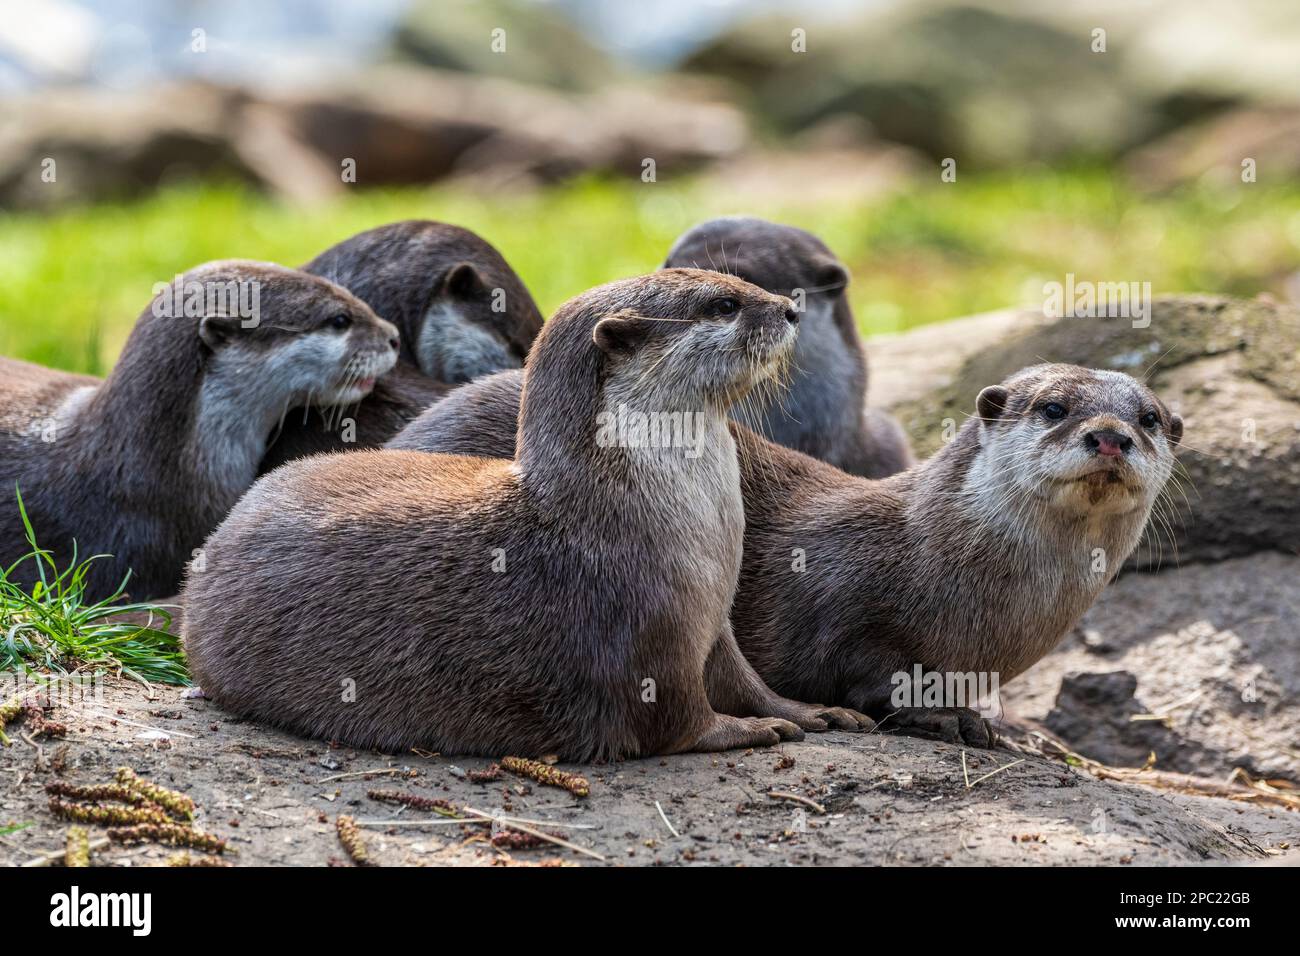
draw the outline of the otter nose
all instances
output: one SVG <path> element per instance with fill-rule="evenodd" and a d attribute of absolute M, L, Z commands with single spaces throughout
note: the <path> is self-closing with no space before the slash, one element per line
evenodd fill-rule
<path fill-rule="evenodd" d="M 400 346 L 400 337 L 394 336 L 388 339 L 388 343 L 393 351 L 397 351 Z"/>
<path fill-rule="evenodd" d="M 1089 448 L 1104 456 L 1111 457 L 1121 456 L 1132 446 L 1133 442 L 1131 438 L 1113 430 L 1098 430 L 1088 432 L 1085 436 L 1085 441 Z"/>
<path fill-rule="evenodd" d="M 784 313 L 786 320 L 791 324 L 796 326 L 799 322 L 799 314 L 797 309 L 792 304 L 786 308 Z"/>

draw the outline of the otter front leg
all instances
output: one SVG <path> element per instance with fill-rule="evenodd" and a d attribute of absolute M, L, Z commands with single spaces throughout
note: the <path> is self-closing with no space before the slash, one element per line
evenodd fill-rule
<path fill-rule="evenodd" d="M 831 728 L 853 731 L 873 729 L 875 722 L 864 714 L 846 708 L 804 703 L 783 697 L 770 688 L 744 657 L 735 639 L 731 624 L 727 622 L 714 644 L 705 666 L 705 683 L 710 704 L 715 711 L 739 717 L 774 717 L 793 722 L 806 731 L 821 732 Z"/>

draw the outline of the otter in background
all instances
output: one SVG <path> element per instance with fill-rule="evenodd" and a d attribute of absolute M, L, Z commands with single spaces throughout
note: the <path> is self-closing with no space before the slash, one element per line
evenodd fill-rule
<path fill-rule="evenodd" d="M 356 408 L 323 410 L 312 407 L 291 411 L 275 435 L 260 468 L 263 473 L 289 460 L 320 452 L 380 446 L 454 386 L 502 369 L 519 368 L 542 324 L 541 314 L 526 287 L 494 247 L 469 230 L 429 220 L 411 220 L 381 226 L 356 235 L 321 253 L 301 269 L 336 282 L 368 304 L 375 313 L 399 327 L 401 342 L 399 363 Z"/>
<path fill-rule="evenodd" d="M 1184 425 L 1148 388 L 1125 374 L 1064 365 L 1031 366 L 977 396 L 978 413 L 939 454 L 905 472 L 880 481 L 858 478 L 734 425 L 745 506 L 744 558 L 731 618 L 740 649 L 765 682 L 783 696 L 839 703 L 881 720 L 883 726 L 980 746 L 993 743 L 992 730 L 971 707 L 895 706 L 893 678 L 915 672 L 997 674 L 999 682 L 1014 678 L 1053 648 L 1117 573 L 1137 543 L 1171 470 Z M 430 409 L 390 444 L 427 452 L 507 457 L 513 447 L 507 434 L 520 409 L 518 376 L 505 371 L 463 387 Z"/>
<path fill-rule="evenodd" d="M 13 492 L 18 485 L 40 546 L 64 563 L 92 555 L 111 555 L 92 564 L 87 593 L 92 601 L 111 595 L 130 570 L 129 593 L 138 601 L 177 593 L 186 561 L 254 480 L 270 433 L 288 408 L 307 404 L 334 405 L 360 401 L 396 362 L 399 333 L 350 293 L 326 280 L 269 263 L 232 260 L 198 266 L 161 291 L 140 315 L 111 374 L 103 381 L 0 358 L 0 566 L 6 567 L 30 551 Z M 39 578 L 35 559 L 19 564 L 11 578 L 29 587 Z"/>
<path fill-rule="evenodd" d="M 692 267 L 731 273 L 775 294 L 791 296 L 803 289 L 805 304 L 788 390 L 761 412 L 733 412 L 734 418 L 771 440 L 834 465 L 851 474 L 879 479 L 906 469 L 914 463 L 908 439 L 895 419 L 885 411 L 865 408 L 868 375 L 864 348 L 847 298 L 848 272 L 821 240 L 802 229 L 750 217 L 722 217 L 694 226 L 678 239 L 667 256 L 665 267 Z"/>
<path fill-rule="evenodd" d="M 752 389 L 772 380 L 792 346 L 798 317 L 790 302 L 730 276 L 692 270 L 667 270 L 593 289 L 571 301 L 545 326 L 530 356 L 511 461 L 382 450 L 320 456 L 288 464 L 257 483 L 206 543 L 206 565 L 187 575 L 184 643 L 193 674 L 208 695 L 227 710 L 305 735 L 394 752 L 425 746 L 445 753 L 557 755 L 576 761 L 777 744 L 813 728 L 870 726 L 862 715 L 780 698 L 762 683 L 737 650 L 727 617 L 740 563 L 744 521 L 738 464 L 725 410 Z M 608 430 L 628 411 L 690 426 L 692 440 L 668 425 L 654 433 Z"/>

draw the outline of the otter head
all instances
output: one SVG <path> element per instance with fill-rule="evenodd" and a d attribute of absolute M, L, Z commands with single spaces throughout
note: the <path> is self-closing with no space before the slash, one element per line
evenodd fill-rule
<path fill-rule="evenodd" d="M 207 383 L 224 387 L 227 394 L 239 391 L 244 399 L 279 414 L 284 408 L 303 405 L 328 406 L 355 403 L 371 392 L 377 378 L 395 365 L 399 346 L 398 328 L 376 316 L 369 307 L 346 290 L 322 278 L 272 264 L 241 261 L 214 262 L 186 273 L 175 285 L 184 287 L 183 295 L 200 297 L 195 308 L 185 314 L 197 319 L 196 333 L 202 348 Z"/>
<path fill-rule="evenodd" d="M 752 217 L 719 217 L 697 225 L 679 237 L 668 254 L 663 268 L 691 267 L 732 274 L 770 292 L 799 299 L 806 318 L 814 320 L 827 315 L 844 299 L 849 277 L 846 269 L 820 239 L 805 230 Z"/>
<path fill-rule="evenodd" d="M 981 482 L 995 482 L 1003 492 L 1030 497 L 1068 515 L 1105 517 L 1133 513 L 1145 517 L 1171 473 L 1184 424 L 1144 385 L 1124 373 L 1049 363 L 1024 369 L 1000 384 L 982 389 L 977 400 L 981 454 L 975 475 Z M 1008 498 L 1001 506 L 1015 509 L 1015 504 Z"/>
<path fill-rule="evenodd" d="M 522 367 L 532 336 L 523 333 L 520 325 L 506 308 L 510 292 L 472 261 L 459 261 L 448 268 L 434 283 L 429 301 L 421 313 L 413 345 L 417 365 L 426 376 L 451 384 L 460 384 L 499 370 Z"/>
<path fill-rule="evenodd" d="M 340 242 L 303 266 L 303 270 L 341 284 L 368 304 L 377 314 L 396 324 L 401 332 L 403 361 L 418 367 L 425 376 L 450 384 L 460 384 L 496 371 L 519 367 L 542 326 L 542 316 L 524 284 L 494 247 L 469 230 L 434 221 L 410 220 L 377 227 Z"/>
<path fill-rule="evenodd" d="M 623 399 L 636 388 L 644 405 L 647 389 L 653 391 L 663 407 L 670 408 L 686 402 L 706 403 L 723 410 L 759 385 L 778 381 L 795 340 L 799 316 L 790 300 L 732 276 L 695 269 L 672 269 L 608 287 L 619 306 L 595 323 L 591 338 L 606 358 L 606 402 Z"/>

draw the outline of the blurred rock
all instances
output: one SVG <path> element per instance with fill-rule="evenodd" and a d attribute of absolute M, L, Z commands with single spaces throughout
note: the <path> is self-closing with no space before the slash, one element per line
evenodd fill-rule
<path fill-rule="evenodd" d="M 730 80 L 760 127 L 790 134 L 835 113 L 851 112 L 870 122 L 881 138 L 912 146 L 936 160 L 953 156 L 962 168 L 1072 159 L 1111 159 L 1181 126 L 1199 122 L 1237 104 L 1294 103 L 1300 98 L 1300 9 L 1260 0 L 1208 0 L 1191 6 L 1171 0 L 1100 0 L 1086 5 L 1046 4 L 1032 0 L 934 0 L 925 4 L 881 4 L 848 16 L 843 9 L 767 14 L 741 22 L 696 50 L 685 63 L 686 70 Z M 806 52 L 791 51 L 791 30 L 806 30 Z M 1105 50 L 1094 52 L 1094 29 L 1105 29 Z"/>
<path fill-rule="evenodd" d="M 748 127 L 737 109 L 670 87 L 657 91 L 618 87 L 595 94 L 564 94 L 501 80 L 413 68 L 390 67 L 303 89 L 232 89 L 192 82 L 111 95 L 81 87 L 52 91 L 13 101 L 0 127 L 0 203 L 11 208 L 47 207 L 70 201 L 87 202 L 141 194 L 184 176 L 222 176 L 253 184 L 295 200 L 314 201 L 344 190 L 343 162 L 352 160 L 359 186 L 427 183 L 453 176 L 496 182 L 511 180 L 544 184 L 589 171 L 640 177 L 644 159 L 654 159 L 660 178 L 730 157 L 747 145 Z M 58 177 L 51 184 L 42 180 L 42 161 L 54 158 Z"/>
<path fill-rule="evenodd" d="M 609 59 L 556 8 L 545 3 L 505 0 L 415 0 L 398 25 L 392 44 L 395 57 L 429 67 L 510 79 L 526 83 L 578 90 L 591 90 L 614 81 L 617 72 Z M 498 35 L 505 48 L 500 53 L 493 49 L 494 30 L 504 31 Z"/>
<path fill-rule="evenodd" d="M 1238 109 L 1191 127 L 1174 132 L 1136 151 L 1126 162 L 1126 169 L 1140 185 L 1155 189 L 1164 189 L 1190 182 L 1201 182 L 1220 187 L 1243 185 L 1243 159 L 1254 159 L 1254 180 L 1263 183 L 1293 180 L 1300 176 L 1300 108 L 1287 106 Z"/>

